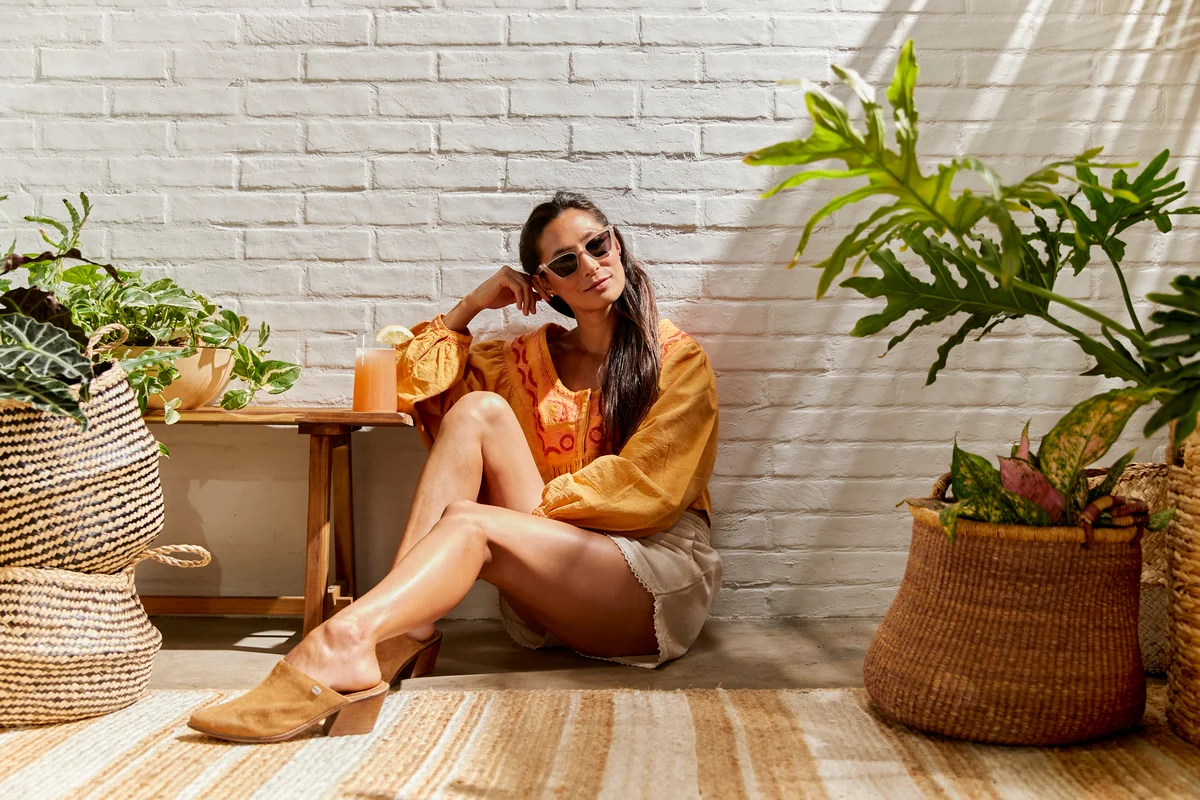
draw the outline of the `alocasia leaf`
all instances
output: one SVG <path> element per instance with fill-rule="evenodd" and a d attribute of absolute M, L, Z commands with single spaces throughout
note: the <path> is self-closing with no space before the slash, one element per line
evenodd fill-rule
<path fill-rule="evenodd" d="M 90 380 L 92 376 L 91 362 L 85 357 L 79 344 L 70 337 L 67 332 L 48 323 L 39 322 L 30 317 L 14 313 L 0 315 L 0 373 L 7 374 L 21 372 L 40 378 L 51 379 L 72 384 Z"/>
<path fill-rule="evenodd" d="M 10 371 L 0 370 L 0 398 L 11 399 L 30 404 L 35 408 L 52 414 L 70 417 L 80 423 L 82 429 L 87 430 L 87 421 L 79 401 L 72 393 L 68 384 L 54 378 L 35 375 L 22 371 Z"/>

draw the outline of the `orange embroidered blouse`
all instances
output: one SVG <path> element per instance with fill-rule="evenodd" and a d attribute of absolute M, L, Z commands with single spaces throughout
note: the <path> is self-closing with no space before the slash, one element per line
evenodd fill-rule
<path fill-rule="evenodd" d="M 689 508 L 710 520 L 711 502 L 707 484 L 715 464 L 718 430 L 718 405 L 714 374 L 701 344 L 667 320 L 660 321 L 661 365 L 658 399 L 618 455 L 612 454 L 602 436 L 599 392 L 568 390 L 557 377 L 547 342 L 547 329 L 567 330 L 553 323 L 511 340 L 491 340 L 473 344 L 473 337 L 448 328 L 440 315 L 413 327 L 414 338 L 398 347 L 398 409 L 412 415 L 424 443 L 430 448 L 443 416 L 457 400 L 472 390 L 490 390 L 504 397 L 517 415 L 545 484 L 540 505 L 532 513 L 583 527 L 640 537 L 667 529 Z"/>

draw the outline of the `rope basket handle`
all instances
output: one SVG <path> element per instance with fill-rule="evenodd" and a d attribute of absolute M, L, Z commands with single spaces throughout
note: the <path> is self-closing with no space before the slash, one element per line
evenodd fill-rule
<path fill-rule="evenodd" d="M 196 568 L 208 565 L 211 560 L 211 554 L 203 547 L 197 545 L 175 544 L 160 547 L 143 551 L 137 558 L 134 565 L 146 560 L 152 560 L 170 566 L 182 568 Z M 194 559 L 181 559 L 172 557 L 169 553 L 185 553 L 198 556 Z"/>
<path fill-rule="evenodd" d="M 89 360 L 102 351 L 110 350 L 121 345 L 128 339 L 129 331 L 124 325 L 113 323 L 98 328 L 89 338 L 85 353 Z M 108 333 L 119 332 L 119 338 L 112 342 L 102 345 L 98 343 Z"/>

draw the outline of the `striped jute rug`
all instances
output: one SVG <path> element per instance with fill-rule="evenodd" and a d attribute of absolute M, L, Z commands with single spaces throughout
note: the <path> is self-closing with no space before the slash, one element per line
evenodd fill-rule
<path fill-rule="evenodd" d="M 678 797 L 857 798 L 947 797 L 962 798 L 1200 797 L 1200 752 L 1170 733 L 1163 718 L 1163 692 L 1158 687 L 1141 731 L 1091 745 L 1054 749 L 988 747 L 925 737 L 885 724 L 869 712 L 864 690 L 514 691 L 392 693 L 372 735 L 331 739 L 315 736 L 273 745 L 228 745 L 195 735 L 183 725 L 191 710 L 229 695 L 215 692 L 156 692 L 128 709 L 92 721 L 0 733 L 0 798 L 217 798 L 399 798 L 422 797 L 503 798 L 551 797 L 672 798 Z"/>

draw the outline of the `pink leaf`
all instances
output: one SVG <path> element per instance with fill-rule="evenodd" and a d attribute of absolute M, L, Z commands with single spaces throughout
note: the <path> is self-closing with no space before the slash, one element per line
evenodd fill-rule
<path fill-rule="evenodd" d="M 1052 520 L 1056 522 L 1061 518 L 1065 508 L 1065 499 L 1049 482 L 1044 475 L 1033 467 L 1028 461 L 1017 458 L 1005 458 L 999 457 L 1001 481 L 1005 489 L 1029 500 L 1047 511 Z M 1028 437 L 1023 437 L 1026 450 Z"/>
<path fill-rule="evenodd" d="M 1030 444 L 1028 435 L 1029 423 L 1027 422 L 1023 430 L 1019 447 L 1015 455 L 1016 458 L 1026 461 L 1029 461 Z"/>

